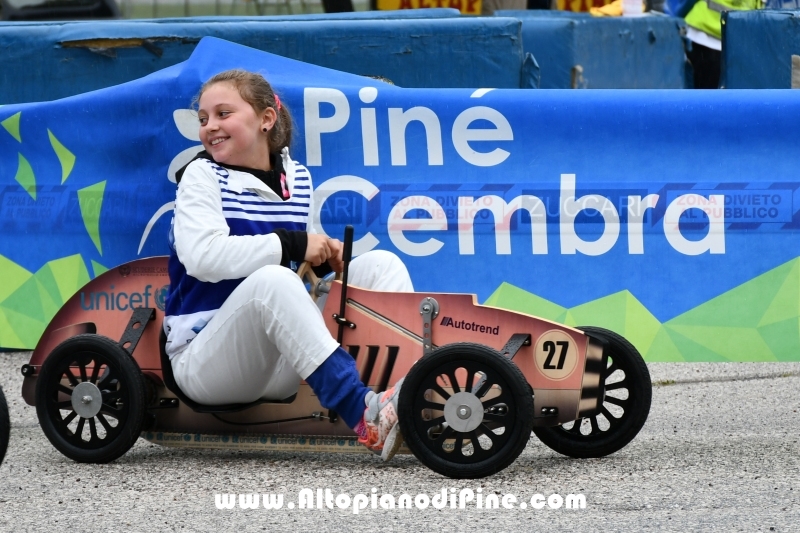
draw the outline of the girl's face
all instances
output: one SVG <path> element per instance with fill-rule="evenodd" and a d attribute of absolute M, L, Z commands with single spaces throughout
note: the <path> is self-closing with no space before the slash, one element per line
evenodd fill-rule
<path fill-rule="evenodd" d="M 200 139 L 205 149 L 217 162 L 232 165 L 269 170 L 269 149 L 267 139 L 267 134 L 263 132 L 263 128 L 272 128 L 277 117 L 273 109 L 269 108 L 259 116 L 250 104 L 243 100 L 236 88 L 231 83 L 221 82 L 212 85 L 204 91 L 199 100 L 198 116 L 200 123 Z"/>

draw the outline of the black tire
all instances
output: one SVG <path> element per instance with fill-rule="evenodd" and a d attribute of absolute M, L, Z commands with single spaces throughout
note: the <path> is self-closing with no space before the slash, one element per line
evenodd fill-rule
<path fill-rule="evenodd" d="M 472 479 L 485 477 L 501 471 L 512 463 L 524 449 L 530 437 L 533 418 L 533 401 L 527 381 L 517 366 L 498 352 L 483 345 L 468 343 L 457 343 L 441 347 L 420 359 L 412 368 L 406 377 L 401 388 L 398 409 L 401 431 L 408 446 L 416 457 L 429 468 L 445 476 L 456 479 Z M 466 427 L 456 431 L 445 419 L 445 405 L 457 393 L 467 393 L 463 398 L 471 403 L 470 413 L 482 412 L 482 416 L 467 415 L 472 424 L 480 422 L 474 429 Z M 455 419 L 452 410 L 462 401 L 450 402 L 450 419 L 459 424 L 466 423 Z M 442 385 L 453 390 L 452 396 Z M 439 376 L 447 376 L 447 382 L 443 381 Z"/>
<path fill-rule="evenodd" d="M 9 442 L 10 432 L 10 420 L 9 413 L 5 397 L 2 389 L 0 386 L 0 464 L 2 464 Z"/>
<path fill-rule="evenodd" d="M 49 355 L 42 366 L 36 387 L 36 409 L 40 424 L 49 441 L 64 455 L 78 462 L 93 463 L 107 463 L 120 457 L 132 447 L 140 435 L 146 410 L 143 377 L 136 362 L 117 342 L 99 335 L 85 334 L 75 336 L 58 345 Z M 76 412 L 71 399 L 76 386 L 87 382 L 94 384 L 102 399 L 97 415 L 84 417 Z"/>
<path fill-rule="evenodd" d="M 652 396 L 652 386 L 649 371 L 639 352 L 625 338 L 614 332 L 600 327 L 578 327 L 584 332 L 607 342 L 606 354 L 608 358 L 607 366 L 601 377 L 604 387 L 604 397 L 600 412 L 596 415 L 558 426 L 533 428 L 533 433 L 546 445 L 558 453 L 575 458 L 594 458 L 607 456 L 619 450 L 632 441 L 642 428 L 649 414 Z"/>

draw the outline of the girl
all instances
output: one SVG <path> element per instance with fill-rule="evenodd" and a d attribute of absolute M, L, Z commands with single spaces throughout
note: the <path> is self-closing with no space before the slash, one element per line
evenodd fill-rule
<path fill-rule="evenodd" d="M 313 190 L 309 171 L 289 157 L 293 123 L 288 110 L 261 75 L 235 69 L 214 76 L 203 85 L 197 98 L 201 140 L 205 150 L 178 173 L 178 187 L 170 236 L 170 285 L 164 325 L 168 338 L 166 347 L 178 386 L 192 400 L 208 405 L 251 402 L 261 398 L 280 400 L 295 394 L 301 379 L 306 380 L 324 408 L 335 410 L 359 436 L 359 441 L 388 461 L 402 443 L 395 409 L 401 382 L 378 396 L 360 381 L 353 358 L 330 336 L 320 312 L 296 274 L 288 267 L 303 261 L 338 272 L 343 268 L 341 241 L 311 232 L 308 220 Z M 367 288 L 390 291 L 414 291 L 408 273 L 399 259 L 389 252 L 373 251 L 354 259 L 349 268 L 349 283 Z"/>

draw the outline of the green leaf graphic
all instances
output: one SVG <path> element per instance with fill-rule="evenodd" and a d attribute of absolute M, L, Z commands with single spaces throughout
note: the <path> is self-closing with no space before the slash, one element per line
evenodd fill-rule
<path fill-rule="evenodd" d="M 504 282 L 489 298 L 485 304 L 508 309 L 522 311 L 570 325 L 594 325 L 608 328 L 626 337 L 643 355 L 648 362 L 692 361 L 696 362 L 737 361 L 797 361 L 800 356 L 800 258 L 796 258 L 772 269 L 699 305 L 692 309 L 662 324 L 627 289 L 568 309 L 566 313 L 557 317 L 561 306 Z"/>
<path fill-rule="evenodd" d="M 44 274 L 47 270 L 50 272 L 56 283 L 59 296 L 61 302 L 65 302 L 80 288 L 90 280 L 83 257 L 79 254 L 49 261 L 37 274 L 41 279 L 45 279 Z"/>
<path fill-rule="evenodd" d="M 60 162 L 62 170 L 62 176 L 61 183 L 64 183 L 74 167 L 76 157 L 67 148 L 62 145 L 52 132 L 48 128 L 48 135 L 52 146 Z"/>
<path fill-rule="evenodd" d="M 14 331 L 13 327 L 6 317 L 5 311 L 0 306 L 0 345 L 4 348 L 19 348 L 17 349 L 27 348 L 27 344 L 19 338 Z"/>
<path fill-rule="evenodd" d="M 108 271 L 108 268 L 97 262 L 93 260 L 91 260 L 92 269 L 94 273 L 94 277 L 96 277 L 102 274 L 107 271 Z"/>
<path fill-rule="evenodd" d="M 29 279 L 33 274 L 5 257 L 0 255 L 0 273 L 2 273 L 3 282 L 0 286 L 0 303 L 4 300 Z"/>
<path fill-rule="evenodd" d="M 501 307 L 505 309 L 532 314 L 551 320 L 558 321 L 563 318 L 566 309 L 563 307 L 508 283 L 504 281 L 484 303 L 484 305 Z"/>
<path fill-rule="evenodd" d="M 85 227 L 98 251 L 102 256 L 102 248 L 99 230 L 99 223 L 106 181 L 105 180 L 96 184 L 78 190 L 78 196 L 81 213 Z"/>
<path fill-rule="evenodd" d="M 21 112 L 19 112 L 6 119 L 1 122 L 0 123 L 18 142 L 21 142 L 20 128 L 20 124 Z"/>
<path fill-rule="evenodd" d="M 570 313 L 576 325 L 594 325 L 607 328 L 622 334 L 643 354 L 647 353 L 661 326 L 660 322 L 653 316 L 645 306 L 638 301 L 630 291 L 624 290 L 584 304 L 571 308 Z"/>
<path fill-rule="evenodd" d="M 36 179 L 33 170 L 31 166 L 20 152 L 18 155 L 18 167 L 15 179 L 28 193 L 32 197 L 35 202 L 36 199 Z"/>
<path fill-rule="evenodd" d="M 3 286 L 0 292 L 0 347 L 5 348 L 33 349 L 45 328 L 61 306 L 74 294 L 90 280 L 82 255 L 77 254 L 72 256 L 51 260 L 34 274 L 32 274 L 12 261 L 0 256 L 0 278 L 7 277 L 12 283 L 7 287 Z"/>

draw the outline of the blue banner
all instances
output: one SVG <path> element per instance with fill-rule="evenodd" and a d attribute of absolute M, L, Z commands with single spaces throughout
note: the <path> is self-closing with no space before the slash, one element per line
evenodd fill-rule
<path fill-rule="evenodd" d="M 345 223 L 356 225 L 356 254 L 378 247 L 396 252 L 407 263 L 418 291 L 475 292 L 481 302 L 532 312 L 564 323 L 605 325 L 629 337 L 649 360 L 800 360 L 798 323 L 800 196 L 800 154 L 792 144 L 800 135 L 800 97 L 789 91 L 568 91 L 404 89 L 366 78 L 312 66 L 212 38 L 205 38 L 188 61 L 130 83 L 53 102 L 0 107 L 0 274 L 11 283 L 0 291 L 0 346 L 30 348 L 57 307 L 87 279 L 131 259 L 167 253 L 166 238 L 175 191 L 174 172 L 201 148 L 190 103 L 202 82 L 219 71 L 238 66 L 263 73 L 292 111 L 297 128 L 292 156 L 309 167 L 316 187 L 316 225 L 328 235 L 341 237 Z"/>

